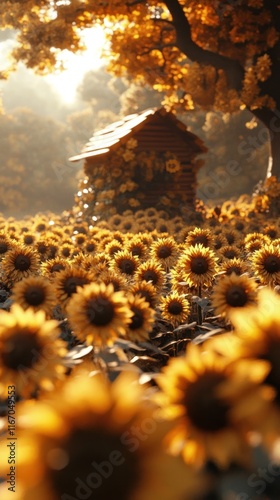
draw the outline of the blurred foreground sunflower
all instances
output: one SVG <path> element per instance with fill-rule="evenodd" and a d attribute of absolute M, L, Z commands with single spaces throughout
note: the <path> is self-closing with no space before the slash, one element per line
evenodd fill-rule
<path fill-rule="evenodd" d="M 259 383 L 263 380 L 268 371 L 268 363 L 259 361 L 244 363 L 227 359 L 211 351 L 203 352 L 197 345 L 189 344 L 185 357 L 172 359 L 157 379 L 161 392 L 155 395 L 155 399 L 161 406 L 159 413 L 162 417 L 174 421 L 174 427 L 164 440 L 170 452 L 175 455 L 182 454 L 186 463 L 200 467 L 209 459 L 221 467 L 226 467 L 233 463 L 250 464 L 250 448 L 247 434 L 250 429 L 250 417 L 262 409 L 265 398 L 265 391 Z"/>
<path fill-rule="evenodd" d="M 270 289 L 263 288 L 259 292 L 258 307 L 253 308 L 249 315 L 244 312 L 237 313 L 235 310 L 231 313 L 230 318 L 235 329 L 234 334 L 240 342 L 234 347 L 238 352 L 240 357 L 259 359 L 269 361 L 269 371 L 263 382 L 273 388 L 274 394 L 273 402 L 261 424 L 261 429 L 265 436 L 266 440 L 271 444 L 280 438 L 280 332 L 280 320 L 279 316 L 280 306 L 280 296 Z"/>
<path fill-rule="evenodd" d="M 1 394 L 5 393 L 9 384 L 15 385 L 17 394 L 24 397 L 28 397 L 39 389 L 52 390 L 55 385 L 55 381 L 62 378 L 66 370 L 62 360 L 67 352 L 65 341 L 59 339 L 60 331 L 58 327 L 59 323 L 55 320 L 46 320 L 45 313 L 42 311 L 35 312 L 31 309 L 23 310 L 19 305 L 13 304 L 10 312 L 5 311 L 1 311 L 0 320 L 0 390 Z"/>
<path fill-rule="evenodd" d="M 139 385 L 131 375 L 122 375 L 112 384 L 98 376 L 90 378 L 83 376 L 71 379 L 58 391 L 48 399 L 18 405 L 17 478 L 17 500 L 54 500 L 84 498 L 88 500 L 108 500 L 114 498 L 121 500 L 180 500 L 184 498 L 192 499 L 201 488 L 201 481 L 195 473 L 183 463 L 182 459 L 169 456 L 162 450 L 162 438 L 166 424 L 155 421 L 153 413 L 154 407 L 143 400 Z M 6 442 L 0 444 L 0 473 L 7 471 L 8 456 Z"/>
<path fill-rule="evenodd" d="M 103 283 L 100 284 L 93 283 L 79 288 L 70 301 L 67 308 L 68 320 L 76 336 L 82 341 L 99 346 L 112 345 L 115 339 L 120 335 L 124 335 L 128 324 L 133 314 L 128 306 L 127 299 L 122 291 L 115 292 L 112 284 L 106 285 Z"/>

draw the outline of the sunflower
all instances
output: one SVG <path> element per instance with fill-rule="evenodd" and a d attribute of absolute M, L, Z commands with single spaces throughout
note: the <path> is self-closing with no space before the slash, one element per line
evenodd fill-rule
<path fill-rule="evenodd" d="M 268 236 L 271 240 L 277 239 L 279 236 L 279 227 L 275 224 L 268 224 L 264 229 L 264 234 Z"/>
<path fill-rule="evenodd" d="M 114 257 L 109 266 L 111 270 L 115 270 L 115 269 L 125 275 L 129 278 L 133 277 L 139 265 L 139 260 L 137 256 L 136 255 L 132 255 L 132 253 L 124 250 L 125 251 L 120 251 L 115 254 Z"/>
<path fill-rule="evenodd" d="M 42 263 L 41 266 L 41 272 L 42 274 L 50 279 L 54 279 L 57 273 L 64 270 L 69 267 L 69 263 L 65 260 L 65 258 L 60 257 L 56 257 L 53 259 L 49 259 Z"/>
<path fill-rule="evenodd" d="M 152 330 L 154 322 L 155 312 L 150 306 L 150 305 L 145 299 L 139 295 L 129 294 L 127 295 L 128 305 L 132 313 L 129 323 L 126 328 L 126 337 L 130 340 L 134 342 L 143 341 L 149 338 L 149 334 Z"/>
<path fill-rule="evenodd" d="M 70 378 L 61 388 L 47 399 L 18 405 L 18 420 L 17 489 L 19 493 L 18 500 L 53 500 L 81 498 L 104 500 L 115 498 L 119 500 L 180 500 L 184 498 L 192 499 L 204 483 L 194 471 L 186 466 L 180 457 L 172 457 L 162 451 L 162 438 L 166 429 L 166 423 L 154 421 L 154 404 L 148 405 L 144 399 L 144 391 L 132 375 L 122 374 L 112 385 L 100 376 Z M 4 441 L 1 445 L 0 469 L 1 475 L 8 472 L 8 449 Z"/>
<path fill-rule="evenodd" d="M 77 233 L 72 236 L 72 238 L 73 244 L 78 246 L 79 247 L 84 247 L 84 245 L 87 239 L 87 235 L 83 233 Z"/>
<path fill-rule="evenodd" d="M 185 241 L 186 245 L 189 246 L 193 246 L 197 244 L 201 244 L 203 247 L 207 247 L 211 248 L 213 247 L 214 239 L 210 229 L 202 229 L 197 227 L 193 230 L 189 232 Z"/>
<path fill-rule="evenodd" d="M 99 274 L 97 281 L 105 283 L 107 285 L 111 283 L 113 285 L 115 293 L 116 292 L 122 290 L 126 290 L 127 288 L 127 281 L 123 274 L 119 272 L 106 269 L 107 270 L 105 270 Z"/>
<path fill-rule="evenodd" d="M 112 284 L 106 285 L 103 283 L 100 284 L 92 283 L 79 289 L 73 296 L 67 307 L 68 320 L 73 329 L 75 334 L 79 339 L 88 343 L 101 346 L 106 345 L 112 345 L 114 340 L 120 335 L 125 335 L 126 327 L 132 317 L 132 313 L 128 305 L 127 299 L 122 291 L 115 292 Z"/>
<path fill-rule="evenodd" d="M 151 245 L 150 254 L 151 258 L 163 265 L 167 269 L 171 267 L 174 263 L 177 257 L 178 253 L 178 247 L 173 237 L 169 236 L 171 237 L 159 238 Z"/>
<path fill-rule="evenodd" d="M 157 263 L 155 259 L 150 259 L 145 262 L 139 265 L 139 267 L 135 275 L 135 282 L 150 282 L 157 290 L 161 289 L 165 282 L 165 273 L 163 268 L 161 264 Z"/>
<path fill-rule="evenodd" d="M 42 238 L 43 239 L 38 238 L 35 244 L 35 248 L 37 251 L 40 257 L 40 260 L 43 261 L 47 258 L 48 252 L 49 250 L 48 241 Z"/>
<path fill-rule="evenodd" d="M 227 359 L 211 351 L 203 351 L 200 347 L 189 343 L 185 357 L 172 359 L 156 379 L 161 391 L 154 396 L 161 407 L 159 413 L 162 417 L 174 421 L 173 429 L 166 436 L 165 443 L 171 453 L 176 455 L 181 453 L 186 463 L 201 467 L 208 459 L 221 467 L 226 467 L 233 463 L 249 464 L 250 458 L 250 449 L 247 432 L 250 428 L 250 417 L 254 418 L 254 413 L 263 407 L 265 395 L 259 383 L 265 378 L 268 369 L 267 363 L 258 361 L 242 362 Z"/>
<path fill-rule="evenodd" d="M 82 287 L 87 284 L 91 283 L 92 279 L 91 275 L 85 271 L 81 269 L 74 267 L 69 267 L 64 270 L 57 272 L 53 282 L 54 286 L 54 290 L 57 298 L 62 308 L 65 309 L 72 295 L 76 293 L 78 287 Z"/>
<path fill-rule="evenodd" d="M 188 300 L 182 295 L 181 295 L 175 291 L 164 297 L 161 298 L 159 306 L 161 310 L 162 317 L 174 326 L 177 326 L 182 323 L 186 321 L 189 315 L 190 309 L 190 305 Z"/>
<path fill-rule="evenodd" d="M 247 243 L 246 242 L 245 248 L 246 252 L 250 254 L 256 251 L 261 249 L 263 246 L 263 244 L 261 240 L 254 240 Z"/>
<path fill-rule="evenodd" d="M 24 278 L 36 273 L 39 268 L 39 257 L 37 252 L 30 248 L 19 244 L 16 244 L 13 248 L 6 253 L 2 261 L 2 268 L 4 273 L 4 277 L 5 281 L 11 283 L 19 281 Z"/>
<path fill-rule="evenodd" d="M 85 244 L 84 249 L 85 253 L 92 254 L 96 252 L 98 247 L 98 243 L 93 239 L 88 239 Z"/>
<path fill-rule="evenodd" d="M 64 242 L 60 248 L 59 253 L 59 255 L 63 258 L 67 258 L 71 256 L 73 249 L 73 245 L 71 243 L 67 242 Z M 57 258 L 59 258 L 58 256 Z"/>
<path fill-rule="evenodd" d="M 226 239 L 229 246 L 232 245 L 236 246 L 240 240 L 240 235 L 237 230 L 231 229 L 224 229 L 222 232 L 223 235 Z"/>
<path fill-rule="evenodd" d="M 9 384 L 15 385 L 18 396 L 29 397 L 40 388 L 48 390 L 53 390 L 55 385 L 55 381 L 63 377 L 65 370 L 63 363 L 63 358 L 67 351 L 65 342 L 58 338 L 60 334 L 59 323 L 54 320 L 47 320 L 43 311 L 34 312 L 32 309 L 24 310 L 17 304 L 13 304 L 10 312 L 5 311 L 1 311 L 0 320 L 0 388 L 1 394 L 5 393 Z"/>
<path fill-rule="evenodd" d="M 51 314 L 52 310 L 56 303 L 56 297 L 53 291 L 53 289 L 48 279 L 41 276 L 37 276 L 35 277 L 31 276 L 21 280 L 21 281 L 16 283 L 12 289 L 12 300 L 20 305 L 24 310 L 30 307 L 35 311 L 39 310 L 43 310 L 47 316 Z"/>
<path fill-rule="evenodd" d="M 217 266 L 216 261 L 218 260 L 214 252 L 210 249 L 204 247 L 200 244 L 190 247 L 184 251 L 177 264 L 174 269 L 177 274 L 181 276 L 186 283 L 190 286 L 208 286 L 212 283 L 214 276 L 217 271 Z"/>
<path fill-rule="evenodd" d="M 0 237 L 0 260 L 2 260 L 6 253 L 10 250 L 15 246 L 15 243 L 8 237 L 3 234 L 1 234 Z"/>
<path fill-rule="evenodd" d="M 143 261 L 147 254 L 147 247 L 140 237 L 139 238 L 137 234 L 137 237 L 134 238 L 126 244 L 125 249 L 129 252 L 131 252 L 133 256 L 136 256 Z"/>
<path fill-rule="evenodd" d="M 234 336 L 238 338 L 240 342 L 235 348 L 241 357 L 265 360 L 269 362 L 269 372 L 263 382 L 274 389 L 274 399 L 267 413 L 260 425 L 260 427 L 265 436 L 266 441 L 270 446 L 280 435 L 280 371 L 279 367 L 280 351 L 280 321 L 279 317 L 280 303 L 280 297 L 272 289 L 264 288 L 259 291 L 258 298 L 258 307 L 253 308 L 249 315 L 244 312 L 237 313 L 236 311 L 231 311 L 230 318 L 234 328 Z"/>
<path fill-rule="evenodd" d="M 257 232 L 251 232 L 247 234 L 246 234 L 244 238 L 244 242 L 245 246 L 249 243 L 253 242 L 254 241 L 259 241 L 263 244 L 262 245 L 266 244 L 270 244 L 270 240 L 268 236 L 264 235 L 263 233 Z"/>
<path fill-rule="evenodd" d="M 218 234 L 213 237 L 213 249 L 216 250 L 220 250 L 222 247 L 227 246 L 227 241 L 225 237 L 221 234 Z"/>
<path fill-rule="evenodd" d="M 130 216 L 126 217 L 123 217 L 122 221 L 118 229 L 124 233 L 129 233 L 127 232 L 133 233 L 137 233 L 138 231 L 138 224 L 134 217 Z"/>
<path fill-rule="evenodd" d="M 256 251 L 252 256 L 251 263 L 252 269 L 261 282 L 269 285 L 274 286 L 280 283 L 280 249 L 274 245 L 264 245 L 261 249 Z"/>
<path fill-rule="evenodd" d="M 247 272 L 248 270 L 248 266 L 246 262 L 239 258 L 234 258 L 223 262 L 220 267 L 221 271 L 225 273 L 226 275 L 230 275 L 234 273 L 238 276 Z"/>
<path fill-rule="evenodd" d="M 31 232 L 26 232 L 22 237 L 22 243 L 27 246 L 29 245 L 33 246 L 36 240 L 36 235 Z"/>
<path fill-rule="evenodd" d="M 237 276 L 234 272 L 227 276 L 222 276 L 213 288 L 212 305 L 217 315 L 229 316 L 230 311 L 234 308 L 240 309 L 244 308 L 248 311 L 248 307 L 256 305 L 257 301 L 257 283 L 246 275 Z"/>
<path fill-rule="evenodd" d="M 109 255 L 110 258 L 113 258 L 116 253 L 122 251 L 123 247 L 123 245 L 118 241 L 113 239 L 105 245 L 104 252 Z"/>
<path fill-rule="evenodd" d="M 240 250 L 237 246 L 231 245 L 226 245 L 220 248 L 219 253 L 224 259 L 232 260 L 230 259 L 235 259 L 240 257 Z"/>
<path fill-rule="evenodd" d="M 153 309 L 156 307 L 158 298 L 158 293 L 156 287 L 149 282 L 144 281 L 140 281 L 133 284 L 129 289 L 129 290 L 132 294 L 136 295 L 136 294 L 144 298 L 146 302 L 148 302 L 150 307 Z"/>

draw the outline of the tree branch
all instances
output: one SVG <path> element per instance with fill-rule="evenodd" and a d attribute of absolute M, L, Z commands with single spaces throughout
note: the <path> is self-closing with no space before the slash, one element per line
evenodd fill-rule
<path fill-rule="evenodd" d="M 227 78 L 229 87 L 237 90 L 241 90 L 244 76 L 244 69 L 238 61 L 225 56 L 202 48 L 193 41 L 191 33 L 191 28 L 182 6 L 179 2 L 179 0 L 165 0 L 165 4 L 169 11 L 172 17 L 172 22 L 176 32 L 176 45 L 190 60 L 206 65 L 210 65 L 217 69 L 221 69 L 225 71 Z"/>

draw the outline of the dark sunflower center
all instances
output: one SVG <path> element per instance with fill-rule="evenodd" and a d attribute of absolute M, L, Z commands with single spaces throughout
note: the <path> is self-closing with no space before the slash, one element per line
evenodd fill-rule
<path fill-rule="evenodd" d="M 234 273 L 238 276 L 242 275 L 241 274 L 241 270 L 240 267 L 236 266 L 231 266 L 229 267 L 228 267 L 226 271 L 226 275 L 230 275 L 230 274 Z"/>
<path fill-rule="evenodd" d="M 204 274 L 208 271 L 209 267 L 208 263 L 206 258 L 202 256 L 192 257 L 190 264 L 191 271 L 196 274 L 200 275 Z"/>
<path fill-rule="evenodd" d="M 29 286 L 27 290 L 25 291 L 24 296 L 27 303 L 32 306 L 37 306 L 43 303 L 45 299 L 46 296 L 45 291 L 42 287 L 38 286 Z"/>
<path fill-rule="evenodd" d="M 148 290 L 137 290 L 137 292 L 136 293 L 145 299 L 145 301 L 149 303 L 151 308 L 152 306 L 153 308 L 154 300 L 154 299 L 151 293 L 150 294 Z"/>
<path fill-rule="evenodd" d="M 36 336 L 28 332 L 21 331 L 13 335 L 6 341 L 3 349 L 1 355 L 3 365 L 12 370 L 18 371 L 19 370 L 23 370 L 27 368 L 31 368 L 35 364 L 39 358 L 41 353 L 41 346 Z"/>
<path fill-rule="evenodd" d="M 114 279 L 107 280 L 109 281 L 106 280 L 105 282 L 108 286 L 108 284 L 112 284 L 115 292 L 119 291 L 121 288 L 120 282 L 116 279 L 112 278 Z"/>
<path fill-rule="evenodd" d="M 183 307 L 181 303 L 180 302 L 176 300 L 172 300 L 168 305 L 168 312 L 173 315 L 178 315 L 183 312 Z"/>
<path fill-rule="evenodd" d="M 43 244 L 45 243 L 40 243 L 37 247 L 38 252 L 41 254 L 42 254 L 46 253 L 48 249 L 47 245 Z"/>
<path fill-rule="evenodd" d="M 70 249 L 66 247 L 64 247 L 61 252 L 63 256 L 68 257 L 70 256 Z"/>
<path fill-rule="evenodd" d="M 86 246 L 86 250 L 89 252 L 93 252 L 95 249 L 95 244 L 93 243 L 88 243 Z"/>
<path fill-rule="evenodd" d="M 135 247 L 132 247 L 130 251 L 131 251 L 132 255 L 135 256 L 141 257 L 143 254 L 143 250 L 142 248 L 138 246 L 133 246 Z"/>
<path fill-rule="evenodd" d="M 172 255 L 172 250 L 169 246 L 165 245 L 161 245 L 157 250 L 157 254 L 159 258 L 163 259 L 167 258 Z"/>
<path fill-rule="evenodd" d="M 280 357 L 280 343 L 276 341 L 270 343 L 268 349 L 267 353 L 263 358 L 269 361 L 271 365 L 271 369 L 265 380 L 265 382 L 273 387 L 276 391 L 276 396 L 275 401 L 280 407 L 280 365 L 279 361 Z"/>
<path fill-rule="evenodd" d="M 6 253 L 8 249 L 8 244 L 6 242 L 2 241 L 0 243 L 0 254 Z"/>
<path fill-rule="evenodd" d="M 104 326 L 109 324 L 112 320 L 114 316 L 115 312 L 114 307 L 112 303 L 109 299 L 102 297 L 99 297 L 92 299 L 87 302 L 86 312 L 88 319 L 90 323 L 96 326 Z"/>
<path fill-rule="evenodd" d="M 131 309 L 133 313 L 132 320 L 130 324 L 129 323 L 129 327 L 131 330 L 135 330 L 142 327 L 144 322 L 143 312 L 138 308 L 133 306 L 132 305 Z"/>
<path fill-rule="evenodd" d="M 223 242 L 222 241 L 217 239 L 214 245 L 214 247 L 217 251 L 218 250 L 223 246 Z"/>
<path fill-rule="evenodd" d="M 78 237 L 77 240 L 76 239 L 78 245 L 82 245 L 84 243 L 85 239 L 84 237 Z"/>
<path fill-rule="evenodd" d="M 31 235 L 25 235 L 24 238 L 24 243 L 28 245 L 28 244 L 32 244 L 34 240 L 34 237 Z"/>
<path fill-rule="evenodd" d="M 44 231 L 46 227 L 44 223 L 41 223 L 37 225 L 36 230 L 36 231 L 40 232 Z"/>
<path fill-rule="evenodd" d="M 121 442 L 121 437 L 99 429 L 76 429 L 68 439 L 61 450 L 63 458 L 52 465 L 50 461 L 51 475 L 51 481 L 58 498 L 85 498 L 89 500 L 108 500 L 114 498 L 121 500 L 129 500 L 141 480 L 137 452 L 130 453 L 128 448 Z"/>
<path fill-rule="evenodd" d="M 228 414 L 229 406 L 225 402 L 220 400 L 215 394 L 215 392 L 219 384 L 225 380 L 225 375 L 209 371 L 200 376 L 197 380 L 189 385 L 187 389 L 184 403 L 186 407 L 188 416 L 194 426 L 203 431 L 208 432 L 215 432 L 221 430 L 227 426 L 228 420 Z"/>
<path fill-rule="evenodd" d="M 230 234 L 227 234 L 226 237 L 227 240 L 229 245 L 233 244 L 235 240 L 235 239 L 234 235 Z"/>
<path fill-rule="evenodd" d="M 119 246 L 115 245 L 116 246 L 112 246 L 109 251 L 110 256 L 112 256 L 121 250 L 121 248 Z"/>
<path fill-rule="evenodd" d="M 149 269 L 145 271 L 144 272 L 142 276 L 144 278 L 142 279 L 148 282 L 150 281 L 155 285 L 157 284 L 159 280 L 159 276 L 156 271 L 152 270 L 153 269 Z"/>
<path fill-rule="evenodd" d="M 75 294 L 78 286 L 82 286 L 88 283 L 88 281 L 86 278 L 80 277 L 75 277 L 71 276 L 73 277 L 68 277 L 65 281 L 64 285 L 64 289 L 67 294 L 70 297 L 74 292 Z"/>
<path fill-rule="evenodd" d="M 135 263 L 132 261 L 134 260 L 126 259 L 122 259 L 119 264 L 118 266 L 121 272 L 126 274 L 131 275 L 135 272 Z"/>
<path fill-rule="evenodd" d="M 280 259 L 278 256 L 274 255 L 268 255 L 265 259 L 263 265 L 264 268 L 267 272 L 272 274 L 280 271 Z"/>
<path fill-rule="evenodd" d="M 227 290 L 225 295 L 227 304 L 231 306 L 232 307 L 243 307 L 248 301 L 248 296 L 246 291 L 242 286 L 238 285 L 232 285 Z"/>
<path fill-rule="evenodd" d="M 207 246 L 209 243 L 209 241 L 206 235 L 198 235 L 193 238 L 192 245 L 201 244 L 204 246 Z"/>
<path fill-rule="evenodd" d="M 233 259 L 237 256 L 235 251 L 231 249 L 229 249 L 224 252 L 224 256 L 229 259 Z"/>
<path fill-rule="evenodd" d="M 14 265 L 15 269 L 21 271 L 25 271 L 29 269 L 31 264 L 31 260 L 29 256 L 27 255 L 20 254 L 15 258 Z"/>
<path fill-rule="evenodd" d="M 58 272 L 65 269 L 65 265 L 64 265 L 60 263 L 56 263 L 51 267 L 50 272 L 53 273 Z"/>
<path fill-rule="evenodd" d="M 277 236 L 277 231 L 275 229 L 271 228 L 272 229 L 268 229 L 266 232 L 266 233 L 270 238 L 275 239 Z"/>

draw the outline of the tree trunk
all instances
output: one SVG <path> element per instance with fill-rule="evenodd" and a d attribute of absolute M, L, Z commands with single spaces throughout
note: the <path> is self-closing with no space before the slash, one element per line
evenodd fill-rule
<path fill-rule="evenodd" d="M 267 172 L 267 178 L 271 175 L 276 177 L 280 182 L 280 110 L 275 109 L 270 111 L 268 108 L 262 108 L 251 111 L 265 126 L 268 132 L 264 134 L 263 129 L 260 129 L 259 134 L 259 143 L 261 144 L 265 142 L 265 135 L 269 141 L 270 139 L 270 155 Z"/>

